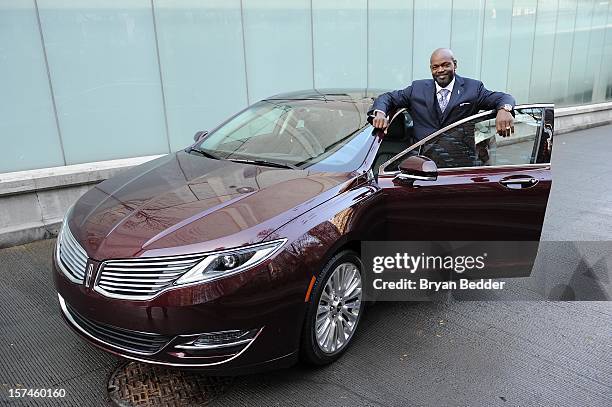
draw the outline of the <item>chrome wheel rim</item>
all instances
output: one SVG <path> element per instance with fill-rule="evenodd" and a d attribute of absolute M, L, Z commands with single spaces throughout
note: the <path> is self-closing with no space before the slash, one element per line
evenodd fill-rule
<path fill-rule="evenodd" d="M 337 266 L 326 283 L 318 303 L 315 325 L 317 343 L 321 351 L 328 354 L 336 353 L 343 349 L 350 340 L 358 324 L 361 309 L 362 289 L 361 275 L 355 264 L 347 262 Z"/>

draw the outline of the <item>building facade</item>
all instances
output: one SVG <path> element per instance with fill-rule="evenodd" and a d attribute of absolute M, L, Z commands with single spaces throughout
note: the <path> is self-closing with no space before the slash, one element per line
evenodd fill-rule
<path fill-rule="evenodd" d="M 0 163 L 0 173 L 165 153 L 188 146 L 197 130 L 210 129 L 253 102 L 274 94 L 298 89 L 349 87 L 376 88 L 402 88 L 414 79 L 429 78 L 429 55 L 437 47 L 451 47 L 456 53 L 459 75 L 481 79 L 489 89 L 512 92 L 518 103 L 552 102 L 561 107 L 612 101 L 612 1 L 590 0 L 81 0 L 0 0 L 0 137 L 3 146 Z"/>

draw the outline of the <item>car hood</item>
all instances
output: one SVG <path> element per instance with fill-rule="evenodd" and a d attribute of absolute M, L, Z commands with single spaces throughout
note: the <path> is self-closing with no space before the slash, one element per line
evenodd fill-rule
<path fill-rule="evenodd" d="M 260 242 L 273 231 L 290 220 L 337 194 L 352 177 L 351 173 L 326 173 L 265 167 L 206 158 L 180 151 L 146 163 L 126 171 L 93 187 L 78 200 L 69 219 L 70 229 L 91 258 L 98 260 L 139 256 L 182 254 L 213 250 Z"/>

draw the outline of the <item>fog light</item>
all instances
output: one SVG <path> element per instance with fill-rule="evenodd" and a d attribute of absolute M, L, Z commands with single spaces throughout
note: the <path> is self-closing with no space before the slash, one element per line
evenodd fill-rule
<path fill-rule="evenodd" d="M 193 350 L 222 348 L 245 345 L 252 341 L 256 336 L 260 329 L 253 329 L 251 330 L 232 330 L 210 333 L 206 333 L 199 336 L 196 339 L 181 345 L 176 345 L 175 348 Z"/>

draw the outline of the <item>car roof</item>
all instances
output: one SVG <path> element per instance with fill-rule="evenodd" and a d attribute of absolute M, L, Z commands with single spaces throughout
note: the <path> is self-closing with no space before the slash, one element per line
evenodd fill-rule
<path fill-rule="evenodd" d="M 263 100 L 302 100 L 339 101 L 350 102 L 364 104 L 365 103 L 371 104 L 378 95 L 387 91 L 386 89 L 356 88 L 326 88 L 322 89 L 311 89 L 288 92 L 275 95 Z"/>
<path fill-rule="evenodd" d="M 270 97 L 263 100 L 263 102 L 286 102 L 299 101 L 304 105 L 311 105 L 315 106 L 330 102 L 348 104 L 354 106 L 354 108 L 360 115 L 365 124 L 367 117 L 367 112 L 372 105 L 377 96 L 387 91 L 382 89 L 358 88 L 326 88 L 324 89 L 309 89 L 278 94 Z"/>

